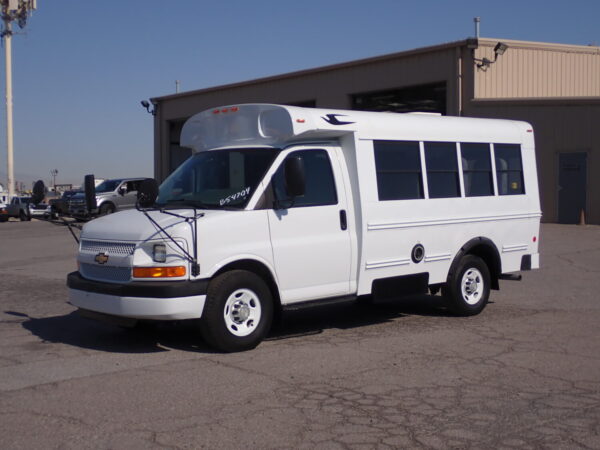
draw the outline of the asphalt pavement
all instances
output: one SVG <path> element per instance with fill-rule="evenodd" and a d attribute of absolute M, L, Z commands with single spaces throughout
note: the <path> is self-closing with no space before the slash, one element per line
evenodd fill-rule
<path fill-rule="evenodd" d="M 165 448 L 255 449 L 472 448 L 517 449 L 540 448 L 565 449 L 600 447 L 600 226 L 542 225 L 540 270 L 523 273 L 523 281 L 501 281 L 501 291 L 492 291 L 491 302 L 479 316 L 463 318 L 450 315 L 437 295 L 370 305 L 338 305 L 285 314 L 283 322 L 256 350 L 234 354 L 213 353 L 202 341 L 195 322 L 172 323 L 130 330 L 81 318 L 67 302 L 66 274 L 75 269 L 76 243 L 64 225 L 36 221 L 0 223 L 0 449 Z"/>

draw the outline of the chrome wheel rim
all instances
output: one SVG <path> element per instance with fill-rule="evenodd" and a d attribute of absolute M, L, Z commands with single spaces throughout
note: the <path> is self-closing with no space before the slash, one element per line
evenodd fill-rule
<path fill-rule="evenodd" d="M 258 297 L 253 291 L 244 288 L 234 291 L 228 298 L 225 304 L 224 313 L 224 318 L 226 326 L 229 332 L 236 336 L 242 337 L 250 335 L 256 328 L 260 322 L 261 316 L 261 305 Z"/>
<path fill-rule="evenodd" d="M 484 283 L 482 274 L 477 268 L 469 268 L 464 272 L 461 282 L 461 291 L 463 300 L 470 305 L 475 305 L 481 300 L 484 290 Z"/>

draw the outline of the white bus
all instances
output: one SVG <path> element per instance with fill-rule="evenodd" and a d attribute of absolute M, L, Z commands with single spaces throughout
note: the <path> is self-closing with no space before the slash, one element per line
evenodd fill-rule
<path fill-rule="evenodd" d="M 277 308 L 295 308 L 317 302 L 358 298 L 393 298 L 441 291 L 451 309 L 461 315 L 475 315 L 485 307 L 491 289 L 499 289 L 499 279 L 520 279 L 516 272 L 538 268 L 540 208 L 532 126 L 524 122 L 426 115 L 330 110 L 262 104 L 247 104 L 217 108 L 196 114 L 184 124 L 180 145 L 192 148 L 194 154 L 158 187 L 147 181 L 138 208 L 93 220 L 83 227 L 78 258 L 79 270 L 68 275 L 70 302 L 89 316 L 138 320 L 169 320 L 198 319 L 203 337 L 211 345 L 225 352 L 252 349 L 266 336 Z"/>

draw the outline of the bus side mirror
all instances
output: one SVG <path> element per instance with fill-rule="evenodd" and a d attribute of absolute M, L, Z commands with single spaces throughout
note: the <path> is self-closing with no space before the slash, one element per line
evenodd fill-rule
<path fill-rule="evenodd" d="M 152 178 L 148 178 L 143 180 L 140 184 L 137 194 L 138 204 L 143 208 L 148 208 L 153 206 L 158 196 L 159 191 L 159 187 L 157 181 Z"/>
<path fill-rule="evenodd" d="M 289 197 L 293 198 L 305 195 L 306 184 L 304 162 L 300 156 L 294 156 L 286 159 L 284 170 L 286 192 Z"/>

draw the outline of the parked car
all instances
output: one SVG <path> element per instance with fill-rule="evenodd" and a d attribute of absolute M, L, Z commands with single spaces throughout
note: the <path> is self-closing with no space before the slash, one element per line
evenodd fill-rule
<path fill-rule="evenodd" d="M 55 218 L 61 215 L 65 215 L 69 214 L 69 200 L 75 195 L 83 192 L 79 190 L 69 190 L 64 192 L 60 198 L 51 199 L 48 203 L 49 207 L 47 214 L 50 217 Z"/>
<path fill-rule="evenodd" d="M 34 204 L 31 200 L 28 204 L 29 214 L 29 218 L 34 217 L 47 217 L 47 212 L 49 209 L 49 205 L 46 203 L 40 202 L 42 203 Z"/>
<path fill-rule="evenodd" d="M 9 204 L 4 208 L 0 212 L 0 221 L 5 222 L 11 217 L 18 218 L 22 221 L 27 221 L 31 219 L 31 211 L 29 205 L 31 202 L 31 197 L 20 197 L 16 196 L 18 197 L 13 197 Z"/>
<path fill-rule="evenodd" d="M 4 222 L 8 220 L 8 215 L 7 206 L 5 202 L 0 201 L 0 222 Z"/>
<path fill-rule="evenodd" d="M 96 208 L 89 213 L 86 204 L 85 193 L 78 193 L 72 196 L 69 201 L 69 214 L 76 218 L 85 218 L 91 216 L 110 214 L 121 210 L 134 208 L 137 200 L 137 193 L 140 183 L 147 178 L 128 178 L 126 179 L 113 179 L 105 180 L 95 188 L 96 196 Z"/>

